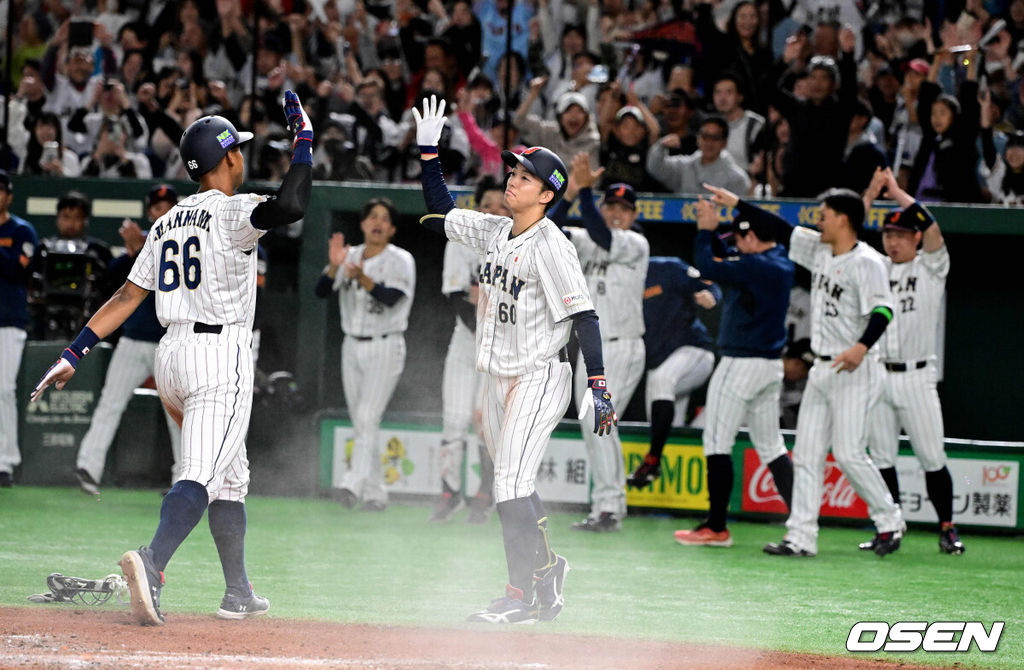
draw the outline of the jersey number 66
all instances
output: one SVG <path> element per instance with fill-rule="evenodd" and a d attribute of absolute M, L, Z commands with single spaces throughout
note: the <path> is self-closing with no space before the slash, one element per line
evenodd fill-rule
<path fill-rule="evenodd" d="M 178 288 L 183 274 L 185 286 L 190 290 L 197 288 L 201 281 L 201 267 L 200 260 L 197 254 L 200 250 L 200 243 L 198 237 L 192 236 L 185 241 L 180 250 L 178 243 L 174 240 L 166 240 L 161 247 L 159 274 L 159 290 L 165 292 L 173 291 Z M 181 264 L 180 271 L 178 261 L 179 251 L 181 255 Z"/>

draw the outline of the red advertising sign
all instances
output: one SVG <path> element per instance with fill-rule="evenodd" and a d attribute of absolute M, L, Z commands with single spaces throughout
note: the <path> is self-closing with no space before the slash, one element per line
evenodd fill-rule
<path fill-rule="evenodd" d="M 744 451 L 743 464 L 743 478 L 742 511 L 774 513 L 787 513 L 785 505 L 775 486 L 768 468 L 761 462 L 755 450 L 747 447 Z M 856 493 L 851 483 L 837 466 L 831 454 L 829 454 L 825 466 L 822 506 L 820 512 L 821 516 L 859 518 L 868 519 L 868 512 L 866 504 Z"/>

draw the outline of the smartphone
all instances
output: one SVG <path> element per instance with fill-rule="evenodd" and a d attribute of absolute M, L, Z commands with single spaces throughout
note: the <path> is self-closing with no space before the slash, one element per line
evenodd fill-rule
<path fill-rule="evenodd" d="M 59 143 L 56 141 L 48 141 L 44 143 L 40 159 L 40 164 L 43 165 L 50 163 L 58 157 L 59 149 Z"/>
<path fill-rule="evenodd" d="M 108 135 L 111 141 L 118 143 L 120 142 L 121 138 L 122 131 L 120 123 L 115 122 L 108 125 Z"/>
<path fill-rule="evenodd" d="M 87 46 L 91 46 L 93 39 L 94 27 L 92 21 L 85 21 L 75 20 L 70 22 L 68 33 L 68 47 Z"/>

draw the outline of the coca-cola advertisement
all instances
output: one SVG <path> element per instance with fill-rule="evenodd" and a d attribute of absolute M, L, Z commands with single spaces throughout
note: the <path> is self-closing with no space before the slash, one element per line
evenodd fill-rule
<path fill-rule="evenodd" d="M 755 449 L 746 448 L 743 457 L 743 478 L 742 511 L 787 514 L 787 509 L 774 484 L 769 470 L 759 459 Z M 859 518 L 868 519 L 868 511 L 865 503 L 856 493 L 852 485 L 836 464 L 830 453 L 825 464 L 825 470 L 821 516 Z"/>

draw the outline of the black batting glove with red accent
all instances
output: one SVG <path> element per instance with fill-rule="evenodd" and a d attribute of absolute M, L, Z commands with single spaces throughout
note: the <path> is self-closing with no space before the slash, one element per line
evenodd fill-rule
<path fill-rule="evenodd" d="M 592 395 L 594 410 L 594 432 L 600 436 L 610 434 L 613 426 L 617 424 L 617 416 L 612 403 L 611 395 L 607 388 L 607 381 L 602 375 L 588 378 L 588 387 Z"/>

